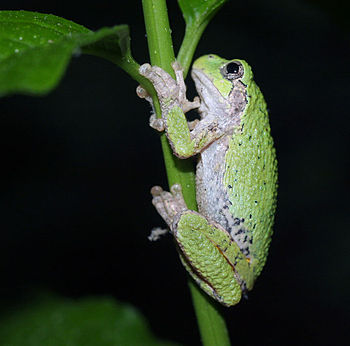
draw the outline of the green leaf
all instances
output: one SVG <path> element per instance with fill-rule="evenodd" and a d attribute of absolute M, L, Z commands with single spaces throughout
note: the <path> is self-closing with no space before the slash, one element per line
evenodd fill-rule
<path fill-rule="evenodd" d="M 207 1 L 199 0 L 178 0 L 178 2 L 184 17 L 187 25 L 202 25 L 204 21 L 209 21 L 227 0 L 205 0 Z"/>
<path fill-rule="evenodd" d="M 111 298 L 87 298 L 76 300 L 65 299 L 54 296 L 49 296 L 38 300 L 24 307 L 20 306 L 0 318 L 0 335 L 1 345 L 14 346 L 36 346 L 41 345 L 60 346 L 65 345 L 78 346 L 82 345 L 86 346 L 139 345 L 175 345 L 175 343 L 160 341 L 155 338 L 150 331 L 144 318 L 131 306 L 119 303 Z"/>
<path fill-rule="evenodd" d="M 25 11 L 0 11 L 0 95 L 15 93 L 44 94 L 50 91 L 56 86 L 63 74 L 69 62 L 72 55 L 83 53 L 91 54 L 105 58 L 117 64 L 126 70 L 130 74 L 138 75 L 138 65 L 132 58 L 130 52 L 130 42 L 128 26 L 121 25 L 110 28 L 103 28 L 95 32 L 75 23 L 57 16 Z"/>
<path fill-rule="evenodd" d="M 186 75 L 193 57 L 194 52 L 205 28 L 216 13 L 224 4 L 228 0 L 178 0 L 178 2 L 186 23 L 186 30 L 184 39 L 177 58 L 184 70 L 184 75 Z"/>

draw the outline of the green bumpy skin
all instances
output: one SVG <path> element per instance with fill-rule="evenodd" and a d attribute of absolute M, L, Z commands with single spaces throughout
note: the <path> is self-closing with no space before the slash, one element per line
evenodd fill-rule
<path fill-rule="evenodd" d="M 266 106 L 263 96 L 256 84 L 251 82 L 247 87 L 247 92 L 249 99 L 247 107 L 241 118 L 241 125 L 232 137 L 225 159 L 225 166 L 224 183 L 228 188 L 229 200 L 233 203 L 229 208 L 231 213 L 245 219 L 245 227 L 252 232 L 252 243 L 250 248 L 251 258 L 250 265 L 256 278 L 261 272 L 266 261 L 269 245 L 271 240 L 277 194 L 277 163 L 273 140 L 270 134 L 270 128 Z"/>
<path fill-rule="evenodd" d="M 174 232 L 174 236 L 180 249 L 180 257 L 183 264 L 191 275 L 204 291 L 224 305 L 229 306 L 235 305 L 240 301 L 242 293 L 241 286 L 243 280 L 251 287 L 253 283 L 253 277 L 249 269 L 249 265 L 246 259 L 235 242 L 233 242 L 229 234 L 218 225 L 210 223 L 198 213 L 191 211 L 187 211 L 182 214 Z M 246 273 L 248 275 L 239 277 L 236 272 Z"/>

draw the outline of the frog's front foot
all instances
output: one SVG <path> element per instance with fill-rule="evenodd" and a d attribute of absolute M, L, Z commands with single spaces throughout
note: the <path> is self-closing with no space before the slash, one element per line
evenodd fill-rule
<path fill-rule="evenodd" d="M 159 100 L 161 104 L 165 103 L 167 99 L 176 100 L 178 92 L 178 87 L 175 80 L 166 72 L 158 66 L 152 66 L 146 62 L 145 64 L 141 65 L 139 69 L 139 73 L 150 81 L 153 85 L 158 95 Z"/>
<path fill-rule="evenodd" d="M 170 74 L 169 74 L 161 68 L 157 66 L 152 66 L 146 63 L 140 66 L 139 73 L 150 81 L 153 85 L 157 93 L 162 109 L 166 113 L 176 105 L 180 107 L 185 113 L 188 111 L 199 107 L 200 103 L 198 97 L 191 103 L 186 97 L 186 87 L 183 76 L 183 71 L 179 63 L 175 61 L 172 66 L 176 76 L 176 80 L 173 79 Z M 138 96 L 143 97 L 142 95 L 138 91 Z"/>
<path fill-rule="evenodd" d="M 172 226 L 174 218 L 177 214 L 182 212 L 187 209 L 186 203 L 183 198 L 182 192 L 181 185 L 175 183 L 171 188 L 171 192 L 165 191 L 159 186 L 155 186 L 151 189 L 151 193 L 153 197 L 152 202 L 158 212 L 162 217 L 172 231 Z"/>
<path fill-rule="evenodd" d="M 151 97 L 147 91 L 140 84 L 136 89 L 136 93 L 139 97 L 147 100 L 151 105 L 153 112 L 149 119 L 149 125 L 154 129 L 160 132 L 164 132 L 165 128 L 164 122 L 162 118 L 157 118 L 155 113 L 154 112 L 154 108 L 153 101 Z"/>
<path fill-rule="evenodd" d="M 171 65 L 174 71 L 176 78 L 176 83 L 178 87 L 179 91 L 179 94 L 178 98 L 180 102 L 181 108 L 185 114 L 186 113 L 192 109 L 196 109 L 200 107 L 200 100 L 198 96 L 195 97 L 192 102 L 186 99 L 186 86 L 184 80 L 183 74 L 183 70 L 181 66 L 178 61 L 174 61 Z"/>
<path fill-rule="evenodd" d="M 136 89 L 136 93 L 138 97 L 145 99 L 151 104 L 151 105 L 153 109 L 153 101 L 151 97 L 145 88 L 144 88 L 140 85 L 138 85 Z"/>

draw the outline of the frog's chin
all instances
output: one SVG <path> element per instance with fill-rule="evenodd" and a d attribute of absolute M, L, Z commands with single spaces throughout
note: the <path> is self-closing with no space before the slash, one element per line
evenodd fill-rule
<path fill-rule="evenodd" d="M 202 70 L 193 68 L 192 71 L 191 76 L 195 83 L 197 91 L 201 98 L 204 99 L 215 97 L 215 98 L 220 96 L 220 94 L 218 90 L 213 83 L 213 82 L 206 73 L 205 74 Z"/>
<path fill-rule="evenodd" d="M 191 74 L 192 78 L 195 83 L 196 89 L 202 101 L 201 106 L 201 111 L 207 111 L 219 108 L 221 108 L 225 102 L 223 97 L 212 81 L 207 74 L 205 74 L 202 70 L 193 68 Z"/>

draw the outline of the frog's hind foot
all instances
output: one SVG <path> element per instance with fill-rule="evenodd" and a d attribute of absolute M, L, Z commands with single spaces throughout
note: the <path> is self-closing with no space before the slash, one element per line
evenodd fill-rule
<path fill-rule="evenodd" d="M 175 183 L 171 188 L 171 192 L 165 191 L 159 186 L 155 186 L 151 188 L 151 193 L 153 197 L 152 202 L 158 212 L 170 228 L 171 229 L 174 218 L 177 214 L 182 212 L 187 209 L 186 203 L 183 198 L 182 192 L 181 185 Z"/>
<path fill-rule="evenodd" d="M 155 114 L 154 113 L 150 116 L 149 123 L 150 127 L 158 131 L 159 132 L 163 132 L 165 130 L 165 126 L 164 121 L 162 118 L 157 118 Z"/>

